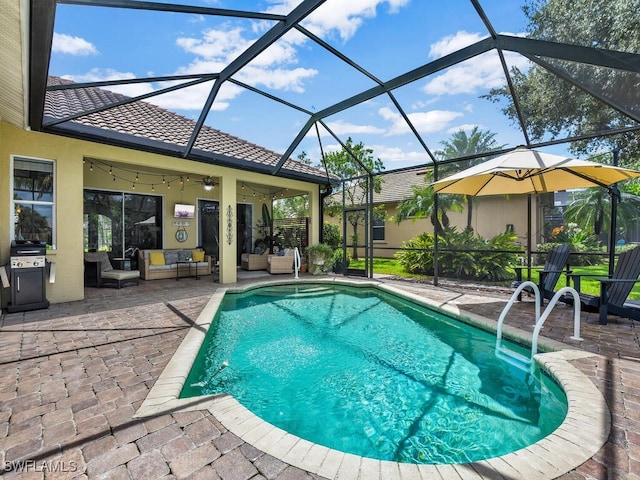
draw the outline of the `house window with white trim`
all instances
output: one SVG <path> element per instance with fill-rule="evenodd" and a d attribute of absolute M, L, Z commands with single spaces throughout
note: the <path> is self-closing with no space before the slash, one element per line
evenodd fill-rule
<path fill-rule="evenodd" d="M 50 160 L 35 159 L 20 157 L 13 157 L 13 181 L 12 204 L 13 219 L 12 223 L 13 231 L 13 239 L 20 240 L 43 241 L 50 245 L 55 245 L 55 220 L 54 162 Z"/>

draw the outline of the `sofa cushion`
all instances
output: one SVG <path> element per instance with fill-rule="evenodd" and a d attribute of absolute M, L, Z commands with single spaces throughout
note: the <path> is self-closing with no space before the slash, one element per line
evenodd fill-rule
<path fill-rule="evenodd" d="M 198 250 L 194 250 L 191 252 L 192 258 L 192 260 L 196 262 L 202 262 L 204 261 L 205 253 L 204 251 Z"/>
<path fill-rule="evenodd" d="M 191 255 L 191 251 L 185 250 L 179 250 L 178 253 L 178 261 L 187 261 L 190 259 Z"/>
<path fill-rule="evenodd" d="M 164 252 L 151 252 L 149 253 L 150 265 L 165 265 L 165 259 Z"/>
<path fill-rule="evenodd" d="M 173 264 L 179 261 L 179 256 L 178 251 L 170 250 L 165 250 L 164 253 L 165 264 Z"/>
<path fill-rule="evenodd" d="M 177 264 L 173 263 L 175 264 L 155 265 L 150 265 L 149 267 L 149 271 L 164 270 L 168 270 L 175 269 Z"/>

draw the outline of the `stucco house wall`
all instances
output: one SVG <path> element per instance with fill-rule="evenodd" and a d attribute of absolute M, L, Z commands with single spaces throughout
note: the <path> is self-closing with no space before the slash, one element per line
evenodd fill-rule
<path fill-rule="evenodd" d="M 47 299 L 53 303 L 81 300 L 84 296 L 83 264 L 83 189 L 90 188 L 162 195 L 164 207 L 164 248 L 195 247 L 197 239 L 197 218 L 187 227 L 189 240 L 183 244 L 176 242 L 172 208 L 174 203 L 196 203 L 198 198 L 218 199 L 222 210 L 230 204 L 234 212 L 237 202 L 254 203 L 254 222 L 258 219 L 262 200 L 249 198 L 241 192 L 241 184 L 250 183 L 275 189 L 279 188 L 308 194 L 310 207 L 310 242 L 319 242 L 319 188 L 316 184 L 213 165 L 59 136 L 40 133 L 22 129 L 0 120 L 0 266 L 10 261 L 11 225 L 13 215 L 11 203 L 12 156 L 17 156 L 51 160 L 55 161 L 55 207 L 56 229 L 55 248 L 47 252 L 47 259 L 55 264 L 55 283 L 47 284 Z M 140 185 L 133 190 L 131 184 L 123 180 L 114 181 L 111 176 L 90 167 L 90 163 L 83 160 L 92 158 L 107 162 L 117 162 L 139 170 L 141 177 L 147 170 L 155 172 L 187 172 L 193 179 L 214 174 L 221 183 L 211 192 L 206 192 L 201 188 L 192 188 L 151 191 L 151 187 Z M 236 246 L 235 231 L 231 243 L 221 240 L 221 283 L 236 282 Z M 6 306 L 10 296 L 10 289 L 0 289 L 2 307 Z M 224 232 L 224 221 L 221 214 L 220 232 Z"/>

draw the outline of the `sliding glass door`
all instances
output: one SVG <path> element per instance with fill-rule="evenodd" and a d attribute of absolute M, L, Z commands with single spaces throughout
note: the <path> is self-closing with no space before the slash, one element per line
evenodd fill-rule
<path fill-rule="evenodd" d="M 131 257 L 135 262 L 135 253 L 142 248 L 162 248 L 162 197 L 158 196 L 94 190 L 84 190 L 84 251 L 107 251 L 111 257 Z"/>

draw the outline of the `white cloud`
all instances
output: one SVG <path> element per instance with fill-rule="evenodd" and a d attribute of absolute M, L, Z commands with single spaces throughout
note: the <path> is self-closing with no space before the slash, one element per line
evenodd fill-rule
<path fill-rule="evenodd" d="M 176 40 L 176 44 L 187 52 L 207 60 L 219 60 L 225 64 L 232 59 L 236 57 L 253 43 L 254 40 L 249 40 L 245 38 L 243 29 L 237 28 L 220 30 L 212 29 L 205 30 L 200 38 L 181 37 Z"/>
<path fill-rule="evenodd" d="M 454 119 L 462 116 L 463 114 L 459 112 L 442 110 L 431 110 L 431 111 L 411 113 L 407 115 L 413 125 L 419 133 L 427 134 L 444 131 Z M 391 122 L 391 126 L 387 131 L 386 135 L 389 136 L 411 133 L 411 131 L 401 115 L 387 107 L 383 107 L 377 112 L 386 120 Z"/>
<path fill-rule="evenodd" d="M 472 94 L 503 86 L 506 81 L 500 60 L 496 51 L 490 51 L 447 69 L 443 73 L 430 78 L 423 88 L 424 93 L 437 96 L 442 95 Z M 439 58 L 478 41 L 484 37 L 479 34 L 460 31 L 453 35 L 445 37 L 431 46 L 429 57 Z M 505 58 L 508 65 L 525 69 L 530 62 L 524 57 L 512 52 L 505 52 Z"/>
<path fill-rule="evenodd" d="M 407 4 L 410 0 L 328 0 L 302 22 L 303 26 L 322 38 L 335 32 L 343 41 L 351 38 L 367 18 L 372 18 L 376 16 L 378 7 L 386 6 L 388 13 L 395 13 L 403 6 Z M 299 0 L 285 0 L 277 3 L 268 9 L 268 13 L 287 14 L 299 4 Z"/>
<path fill-rule="evenodd" d="M 447 132 L 448 134 L 452 134 L 462 130 L 462 131 L 469 132 L 473 130 L 474 128 L 478 128 L 482 129 L 482 126 L 477 124 L 462 124 L 460 125 L 454 126 L 448 129 Z"/>
<path fill-rule="evenodd" d="M 52 45 L 52 52 L 72 55 L 77 56 L 82 56 L 95 55 L 99 53 L 95 46 L 91 43 L 81 38 L 65 34 L 55 33 L 54 31 Z"/>
<path fill-rule="evenodd" d="M 489 35 L 482 35 L 478 33 L 471 33 L 464 31 L 459 31 L 455 34 L 446 36 L 430 46 L 429 57 L 434 59 L 439 58 L 454 52 L 460 49 L 471 45 L 488 36 Z"/>
<path fill-rule="evenodd" d="M 342 121 L 336 121 L 332 122 L 327 122 L 327 126 L 338 136 L 362 134 L 371 134 L 378 135 L 384 133 L 384 129 L 370 125 L 359 125 Z M 323 129 L 321 129 L 321 135 Z"/>
<path fill-rule="evenodd" d="M 425 151 L 405 150 L 399 147 L 391 147 L 383 145 L 372 145 L 368 147 L 374 151 L 374 155 L 382 160 L 385 164 L 392 163 L 402 163 L 402 166 L 405 166 L 417 164 L 422 164 L 430 162 L 430 158 Z M 394 168 L 398 167 L 394 164 Z"/>

